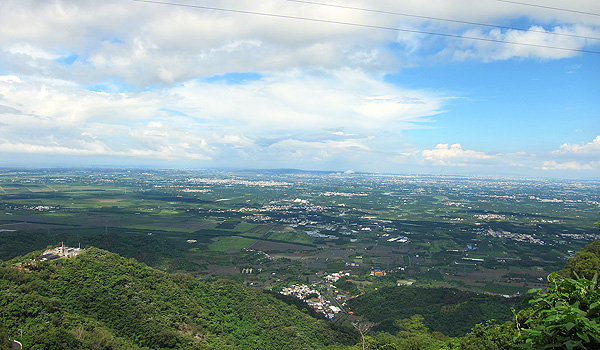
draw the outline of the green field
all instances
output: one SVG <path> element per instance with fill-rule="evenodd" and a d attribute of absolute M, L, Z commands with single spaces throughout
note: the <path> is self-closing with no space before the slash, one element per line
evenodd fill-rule
<path fill-rule="evenodd" d="M 214 238 L 212 243 L 208 246 L 209 250 L 213 251 L 217 251 L 221 252 L 231 250 L 238 250 L 243 249 L 248 247 L 255 242 L 255 240 L 248 238 L 236 236 L 231 237 L 222 237 Z"/>
<path fill-rule="evenodd" d="M 314 241 L 314 239 L 304 233 L 292 232 L 271 232 L 267 238 L 267 239 L 277 241 L 287 242 L 291 243 L 308 244 L 312 244 Z"/>

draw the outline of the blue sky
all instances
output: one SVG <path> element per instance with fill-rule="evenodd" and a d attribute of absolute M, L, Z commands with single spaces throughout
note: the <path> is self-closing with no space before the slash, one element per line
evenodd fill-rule
<path fill-rule="evenodd" d="M 113 166 L 187 168 L 295 168 L 308 170 L 507 175 L 582 178 L 600 178 L 600 3 L 588 1 L 531 0 L 527 3 L 588 12 L 584 14 L 492 0 L 480 0 L 475 7 L 468 0 L 403 1 L 323 0 L 318 4 L 304 1 L 184 0 L 170 5 L 129 0 L 65 1 L 6 0 L 0 4 L 0 164 L 6 166 L 45 167 L 64 166 Z M 208 10 L 200 6 L 254 13 Z M 324 21 L 359 24 L 349 26 Z"/>
<path fill-rule="evenodd" d="M 412 87 L 427 86 L 431 89 L 447 90 L 449 86 L 456 99 L 447 103 L 447 111 L 437 117 L 435 130 L 428 132 L 428 136 L 437 139 L 442 143 L 452 143 L 453 139 L 462 140 L 470 146 L 490 152 L 510 151 L 518 152 L 525 143 L 529 151 L 541 152 L 554 146 L 558 139 L 566 143 L 578 143 L 595 139 L 600 129 L 597 95 L 600 90 L 600 58 L 577 57 L 572 59 L 543 62 L 535 60 L 513 60 L 494 63 L 462 62 L 438 66 L 407 70 L 386 79 L 392 83 L 407 84 Z"/>

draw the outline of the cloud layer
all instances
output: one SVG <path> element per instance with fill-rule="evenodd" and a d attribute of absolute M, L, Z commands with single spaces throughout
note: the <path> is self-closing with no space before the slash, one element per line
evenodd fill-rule
<path fill-rule="evenodd" d="M 600 136 L 587 144 L 565 144 L 545 154 L 487 152 L 466 147 L 466 140 L 432 141 L 428 147 L 418 147 L 407 142 L 405 136 L 408 131 L 435 129 L 437 119 L 448 110 L 451 101 L 462 96 L 451 88 L 440 90 L 404 86 L 388 82 L 385 78 L 404 69 L 450 62 L 494 62 L 515 59 L 552 60 L 577 56 L 577 50 L 598 48 L 600 33 L 596 17 L 490 1 L 467 7 L 462 0 L 424 2 L 415 0 L 367 2 L 358 0 L 345 3 L 312 4 L 301 1 L 277 1 L 244 2 L 228 0 L 205 2 L 185 0 L 179 6 L 137 1 L 24 1 L 10 0 L 0 3 L 0 137 L 0 159 L 18 164 L 22 155 L 36 155 L 40 158 L 73 159 L 74 163 L 94 157 L 110 165 L 112 158 L 130 164 L 161 162 L 190 166 L 298 167 L 310 169 L 400 171 L 409 167 L 496 167 L 507 166 L 543 170 L 563 169 L 596 170 Z M 600 14 L 600 4 L 574 0 L 568 6 Z M 495 28 L 469 25 L 465 22 L 498 23 L 506 27 Z M 544 5 L 561 7 L 563 2 L 551 0 Z"/>
<path fill-rule="evenodd" d="M 205 9 L 203 3 L 184 1 L 180 3 L 197 7 L 177 6 L 143 2 L 103 1 L 59 1 L 43 2 L 10 0 L 0 4 L 0 44 L 5 68 L 20 75 L 33 75 L 75 81 L 82 84 L 97 84 L 115 80 L 129 87 L 142 88 L 154 85 L 182 82 L 201 76 L 211 76 L 234 72 L 275 72 L 292 69 L 337 69 L 350 67 L 373 72 L 391 73 L 407 62 L 406 52 L 391 50 L 389 45 L 408 48 L 408 53 L 422 50 L 454 59 L 501 60 L 517 57 L 559 58 L 576 54 L 570 51 L 549 49 L 536 46 L 506 45 L 483 41 L 458 39 L 462 37 L 487 39 L 526 44 L 581 49 L 599 42 L 563 34 L 600 38 L 597 17 L 491 2 L 465 7 L 461 0 L 425 3 L 415 0 L 403 2 L 402 6 L 391 0 L 378 2 L 376 8 L 387 13 L 273 0 L 260 2 L 216 1 L 210 3 L 210 8 L 229 9 L 253 14 Z M 426 18 L 446 19 L 479 23 L 499 23 L 524 15 L 532 21 L 562 24 L 545 27 L 538 25 L 526 26 L 528 30 L 494 29 Z M 600 13 L 600 5 L 579 0 L 568 3 L 572 7 Z M 377 29 L 288 18 L 290 17 L 392 28 L 400 31 Z M 351 4 L 353 8 L 373 9 L 374 3 L 357 1 Z M 454 35 L 445 38 L 434 35 L 418 34 L 414 31 Z M 411 55 L 410 61 L 427 57 Z M 550 35 L 546 33 L 558 33 L 564 36 Z"/>
<path fill-rule="evenodd" d="M 405 91 L 378 81 L 362 73 L 351 71 L 345 71 L 319 77 L 308 77 L 291 74 L 238 83 L 192 81 L 167 89 L 141 93 L 110 93 L 79 89 L 68 83 L 52 82 L 45 84 L 22 80 L 15 76 L 0 76 L 0 91 L 3 116 L 0 134 L 5 142 L 0 145 L 0 151 L 50 153 L 81 155 L 96 154 L 187 160 L 193 159 L 202 160 L 218 159 L 230 153 L 243 154 L 254 161 L 265 155 L 273 160 L 285 158 L 290 152 L 287 148 L 304 158 L 324 159 L 348 150 L 364 151 L 369 149 L 369 142 L 377 135 L 419 127 L 438 112 L 444 98 L 416 91 Z"/>

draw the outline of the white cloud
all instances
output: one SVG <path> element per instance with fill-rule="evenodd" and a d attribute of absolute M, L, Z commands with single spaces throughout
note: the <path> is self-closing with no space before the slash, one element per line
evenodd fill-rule
<path fill-rule="evenodd" d="M 553 154 L 562 155 L 566 154 L 589 155 L 594 155 L 600 158 L 600 134 L 591 142 L 582 145 L 578 144 L 571 144 L 567 143 L 560 146 L 560 149 L 552 152 Z"/>
<path fill-rule="evenodd" d="M 418 91 L 404 90 L 382 82 L 361 72 L 345 71 L 323 72 L 319 77 L 296 74 L 285 74 L 269 76 L 239 84 L 226 84 L 221 81 L 205 82 L 195 80 L 174 88 L 137 94 L 97 92 L 87 90 L 59 81 L 39 81 L 0 77 L 0 110 L 3 126 L 0 130 L 0 137 L 6 141 L 0 152 L 13 152 L 47 154 L 138 156 L 166 159 L 186 159 L 221 160 L 228 157 L 233 159 L 241 154 L 248 159 L 260 160 L 263 156 L 271 154 L 273 159 L 296 150 L 310 155 L 303 159 L 328 159 L 346 152 L 345 159 L 351 159 L 355 155 L 373 151 L 370 145 L 379 134 L 397 135 L 402 131 L 429 122 L 428 117 L 437 114 L 444 102 L 444 98 Z"/>
<path fill-rule="evenodd" d="M 576 144 L 568 143 L 561 145 L 559 150 L 537 154 L 533 154 L 525 152 L 521 152 L 502 154 L 494 154 L 494 160 L 497 166 L 534 170 L 541 170 L 545 172 L 555 174 L 560 173 L 564 175 L 569 173 L 571 177 L 581 172 L 595 171 L 600 170 L 600 135 L 591 142 L 580 144 Z"/>
<path fill-rule="evenodd" d="M 52 156 L 60 156 L 64 155 L 71 156 L 101 156 L 149 159 L 156 160 L 210 160 L 210 157 L 196 153 L 189 153 L 185 151 L 184 147 L 168 146 L 160 146 L 154 149 L 129 149 L 122 151 L 115 151 L 108 149 L 102 143 L 89 144 L 83 145 L 79 144 L 80 148 L 71 148 L 63 146 L 26 143 L 16 143 L 4 142 L 0 144 L 0 152 L 10 154 L 30 154 Z"/>
<path fill-rule="evenodd" d="M 417 159 L 434 164 L 457 165 L 500 162 L 502 155 L 462 149 L 462 145 L 438 145 L 435 149 L 419 151 L 405 143 L 403 132 L 432 124 L 432 118 L 447 109 L 448 94 L 402 88 L 385 82 L 387 75 L 397 73 L 403 66 L 424 64 L 431 55 L 488 61 L 509 59 L 515 57 L 552 59 L 574 55 L 542 48 L 467 41 L 409 32 L 419 30 L 580 49 L 598 44 L 582 39 L 533 32 L 542 31 L 600 37 L 596 18 L 495 2 L 466 6 L 463 0 L 437 2 L 381 0 L 377 2 L 353 0 L 351 6 L 476 22 L 505 23 L 515 18 L 526 18 L 530 23 L 552 24 L 551 30 L 535 25 L 529 31 L 472 29 L 465 25 L 420 18 L 274 0 L 243 2 L 232 0 L 212 0 L 210 6 L 409 30 L 397 31 L 129 1 L 59 0 L 48 2 L 8 0 L 0 2 L 0 70 L 5 76 L 0 77 L 0 152 L 11 152 L 84 156 L 93 155 L 222 161 L 242 158 L 252 165 L 263 159 L 303 159 L 319 164 L 344 160 L 352 162 L 396 159 L 401 162 Z M 564 144 L 554 154 L 557 164 L 591 164 L 599 139 L 587 145 Z M 216 76 L 232 73 L 258 73 L 247 81 L 231 83 Z M 572 0 L 571 7 L 600 13 L 600 2 Z M 532 164 L 531 156 L 513 157 L 514 164 Z M 545 5 L 562 7 L 560 0 L 548 0 Z"/>
<path fill-rule="evenodd" d="M 63 146 L 20 143 L 5 142 L 0 144 L 0 152 L 13 153 L 27 153 L 51 155 L 89 155 L 103 153 L 107 150 L 100 145 L 90 145 L 86 148 L 71 148 Z"/>
<path fill-rule="evenodd" d="M 485 154 L 485 153 L 472 150 L 463 150 L 462 146 L 459 143 L 450 145 L 450 148 L 448 144 L 439 144 L 432 150 L 424 150 L 420 153 L 424 159 L 438 165 L 462 166 L 466 166 L 475 161 L 494 158 L 495 157 Z"/>
<path fill-rule="evenodd" d="M 598 136 L 590 142 L 580 144 L 568 143 L 562 144 L 559 149 L 551 152 L 548 155 L 536 168 L 546 171 L 581 171 L 600 170 L 600 136 Z"/>
<path fill-rule="evenodd" d="M 269 73 L 282 70 L 320 68 L 337 70 L 349 67 L 369 72 L 392 73 L 404 64 L 400 58 L 415 55 L 410 62 L 418 62 L 420 49 L 436 51 L 456 40 L 414 33 L 292 19 L 139 2 L 110 0 L 100 2 L 91 0 L 39 2 L 8 0 L 0 3 L 0 47 L 6 47 L 0 53 L 6 65 L 16 72 L 26 75 L 41 75 L 75 81 L 84 84 L 102 83 L 116 79 L 139 88 L 183 82 L 198 76 L 211 76 L 232 72 L 258 72 Z M 513 30 L 484 32 L 478 29 L 464 31 L 468 26 L 423 18 L 402 16 L 272 0 L 257 3 L 222 0 L 210 2 L 212 7 L 404 29 L 480 36 L 484 38 L 574 48 L 578 49 L 596 42 L 576 38 Z M 402 13 L 459 20 L 491 23 L 514 17 L 529 17 L 533 22 L 560 23 L 548 32 L 593 36 L 598 37 L 597 22 L 585 16 L 556 12 L 551 16 L 542 9 L 490 2 L 466 7 L 463 0 L 449 0 L 442 3 L 413 0 L 400 2 L 390 0 L 374 2 L 356 0 L 351 6 Z M 515 57 L 534 57 L 555 58 L 568 56 L 574 53 L 539 48 L 466 41 L 461 40 L 451 51 L 454 56 L 491 60 Z M 597 3 L 578 0 L 570 2 L 570 6 L 600 13 Z M 405 48 L 397 52 L 388 47 L 396 43 Z M 539 25 L 531 29 L 543 30 Z"/>
<path fill-rule="evenodd" d="M 290 167 L 295 167 L 299 164 L 302 164 L 309 169 L 317 169 L 328 170 L 337 168 L 347 165 L 351 165 L 356 166 L 362 169 L 367 169 L 373 158 L 377 156 L 377 152 L 369 147 L 365 139 L 334 140 L 314 141 L 307 141 L 292 139 L 286 139 L 277 142 L 261 150 L 263 155 L 260 160 L 261 164 L 268 164 L 269 161 L 279 166 Z"/>
<path fill-rule="evenodd" d="M 181 98 L 176 104 L 176 108 L 203 120 L 228 126 L 228 128 L 244 130 L 245 134 L 260 133 L 302 132 L 326 129 L 345 130 L 351 133 L 387 129 L 397 132 L 404 129 L 417 127 L 418 123 L 428 122 L 427 117 L 439 113 L 445 98 L 418 91 L 403 90 L 388 84 L 383 83 L 361 72 L 344 70 L 318 76 L 277 75 L 239 85 L 228 85 L 199 82 L 190 82 L 172 91 L 174 95 Z"/>
<path fill-rule="evenodd" d="M 581 53 L 576 52 L 585 48 L 587 44 L 594 44 L 594 40 L 589 40 L 581 37 L 600 37 L 600 28 L 579 25 L 557 26 L 549 30 L 537 25 L 533 25 L 527 30 L 509 30 L 494 29 L 487 31 L 477 28 L 469 29 L 463 34 L 465 38 L 478 38 L 482 40 L 473 40 L 465 39 L 455 42 L 447 48 L 440 52 L 440 56 L 450 56 L 456 60 L 476 59 L 486 61 L 505 60 L 513 58 L 532 58 L 557 59 L 576 56 Z"/>
<path fill-rule="evenodd" d="M 544 161 L 542 164 L 541 169 L 546 171 L 551 170 L 569 170 L 573 171 L 590 170 L 600 170 L 600 161 L 591 162 L 587 163 L 582 163 L 573 161 L 560 163 L 554 160 L 549 161 Z"/>
<path fill-rule="evenodd" d="M 8 48 L 2 54 L 12 69 L 23 74 L 47 74 L 52 71 L 55 78 L 72 79 L 82 83 L 99 82 L 117 78 L 137 87 L 185 81 L 198 76 L 212 76 L 234 71 L 250 72 L 312 67 L 340 68 L 347 66 L 381 69 L 381 63 L 394 64 L 393 60 L 384 58 L 389 54 L 376 48 L 380 43 L 393 39 L 394 34 L 383 31 L 366 31 L 357 27 L 235 13 L 144 3 L 113 1 L 93 1 L 38 3 L 7 1 L 0 3 L 0 19 L 4 25 L 0 29 L 0 45 Z M 339 12 L 326 7 L 310 6 L 274 1 L 251 3 L 216 1 L 211 6 L 286 15 L 300 15 L 297 8 L 302 7 L 301 16 L 338 20 L 358 23 L 373 18 L 372 14 L 351 11 Z M 75 61 L 67 63 L 68 69 L 59 58 L 72 56 Z"/>
<path fill-rule="evenodd" d="M 60 58 L 60 55 L 56 54 L 50 53 L 38 47 L 35 47 L 28 43 L 19 43 L 7 48 L 6 51 L 11 54 L 14 55 L 31 58 L 35 60 L 39 59 L 40 60 L 54 60 Z"/>
<path fill-rule="evenodd" d="M 575 177 L 582 172 L 596 171 L 600 169 L 600 162 L 595 143 L 600 141 L 597 137 L 593 142 L 583 145 L 564 144 L 560 149 L 569 149 L 568 153 L 562 150 L 540 154 L 534 154 L 522 151 L 513 153 L 496 153 L 492 154 L 471 150 L 466 150 L 459 144 L 438 144 L 433 150 L 424 150 L 410 154 L 405 154 L 404 157 L 398 156 L 396 161 L 400 162 L 413 157 L 420 160 L 424 165 L 429 164 L 436 166 L 469 167 L 469 169 L 477 167 L 478 171 L 501 172 L 522 174 L 527 173 L 539 173 L 540 170 L 547 174 Z M 574 159 L 580 152 L 592 152 L 593 156 Z"/>

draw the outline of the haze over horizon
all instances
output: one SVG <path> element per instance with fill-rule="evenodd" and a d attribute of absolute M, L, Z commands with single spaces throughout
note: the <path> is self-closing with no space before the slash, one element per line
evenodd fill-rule
<path fill-rule="evenodd" d="M 237 1 L 186 0 L 170 2 L 124 0 L 90 1 L 55 1 L 6 0 L 0 6 L 0 167 L 113 167 L 293 169 L 393 173 L 514 175 L 600 179 L 600 2 L 577 0 L 566 3 L 556 0 L 519 2 L 483 0 L 474 5 L 466 0 L 400 1 L 329 0 L 320 2 L 293 0 Z"/>

